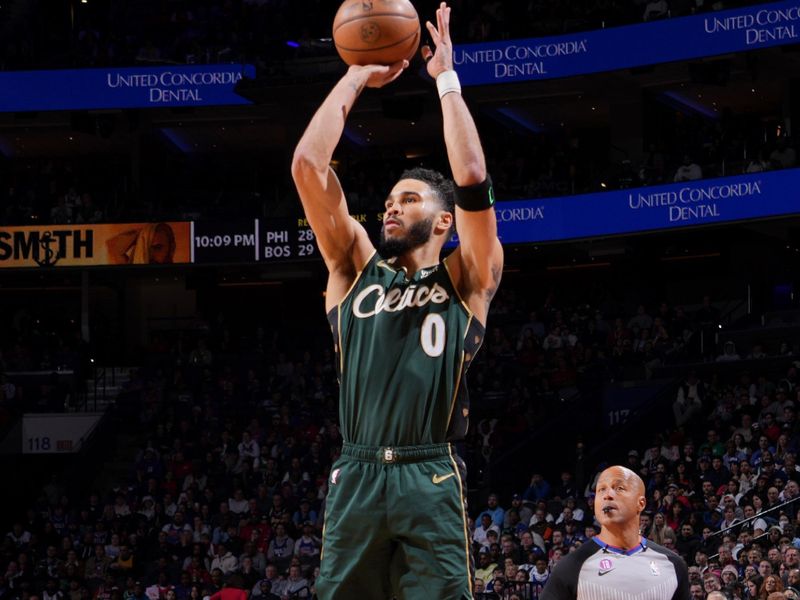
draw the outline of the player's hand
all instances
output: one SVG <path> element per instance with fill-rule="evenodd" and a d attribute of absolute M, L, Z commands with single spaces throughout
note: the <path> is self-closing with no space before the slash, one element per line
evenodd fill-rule
<path fill-rule="evenodd" d="M 435 47 L 434 53 L 429 46 L 425 45 L 422 49 L 422 56 L 427 64 L 427 69 L 430 76 L 435 79 L 443 72 L 453 69 L 453 48 L 449 30 L 451 8 L 447 6 L 446 2 L 441 2 L 440 7 L 436 12 L 437 20 L 437 25 L 436 27 L 429 21 L 425 23 Z"/>
<path fill-rule="evenodd" d="M 408 60 L 403 60 L 389 66 L 381 65 L 368 65 L 362 66 L 358 65 L 354 65 L 349 68 L 349 72 L 358 74 L 366 87 L 375 88 L 380 88 L 396 80 L 409 65 Z"/>

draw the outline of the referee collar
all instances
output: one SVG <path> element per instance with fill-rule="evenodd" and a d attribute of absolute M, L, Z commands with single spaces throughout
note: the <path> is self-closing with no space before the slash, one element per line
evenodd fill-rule
<path fill-rule="evenodd" d="M 640 543 L 636 546 L 629 550 L 613 546 L 601 540 L 598 535 L 596 535 L 590 538 L 606 552 L 622 555 L 630 556 L 647 549 L 647 540 L 643 537 L 640 538 Z"/>

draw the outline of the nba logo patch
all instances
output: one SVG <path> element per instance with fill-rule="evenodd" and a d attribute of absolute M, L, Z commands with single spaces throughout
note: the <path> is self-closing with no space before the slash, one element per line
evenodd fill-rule
<path fill-rule="evenodd" d="M 654 576 L 658 576 L 661 574 L 660 573 L 659 569 L 654 561 L 650 561 L 650 566 L 651 574 Z"/>
<path fill-rule="evenodd" d="M 337 484 L 341 469 L 337 468 L 338 469 L 335 469 L 331 472 L 330 481 L 332 485 L 336 485 Z"/>

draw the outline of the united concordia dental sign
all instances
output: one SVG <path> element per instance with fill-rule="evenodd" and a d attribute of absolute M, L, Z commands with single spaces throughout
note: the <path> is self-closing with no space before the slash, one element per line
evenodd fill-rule
<path fill-rule="evenodd" d="M 250 102 L 234 93 L 235 84 L 244 77 L 255 78 L 255 68 L 251 65 L 193 65 L 186 66 L 36 71 L 13 71 L 0 73 L 0 112 L 129 108 L 208 106 L 249 104 Z"/>
<path fill-rule="evenodd" d="M 683 183 L 556 198 L 496 203 L 499 237 L 506 244 L 551 241 L 605 236 L 776 217 L 800 213 L 800 169 L 786 170 Z"/>
<path fill-rule="evenodd" d="M 568 35 L 456 46 L 454 57 L 457 71 L 463 85 L 479 85 L 565 77 L 705 57 L 800 42 L 800 0 L 792 0 L 723 11 Z"/>

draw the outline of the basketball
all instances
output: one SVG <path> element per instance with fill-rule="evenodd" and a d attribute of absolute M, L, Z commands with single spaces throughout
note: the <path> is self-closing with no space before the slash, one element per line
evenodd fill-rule
<path fill-rule="evenodd" d="M 420 41 L 420 23 L 416 10 L 409 0 L 345 0 L 338 10 L 333 22 L 333 39 L 337 50 L 342 59 L 349 65 L 364 65 L 373 64 L 390 65 L 405 59 L 410 60 L 418 49 Z"/>

